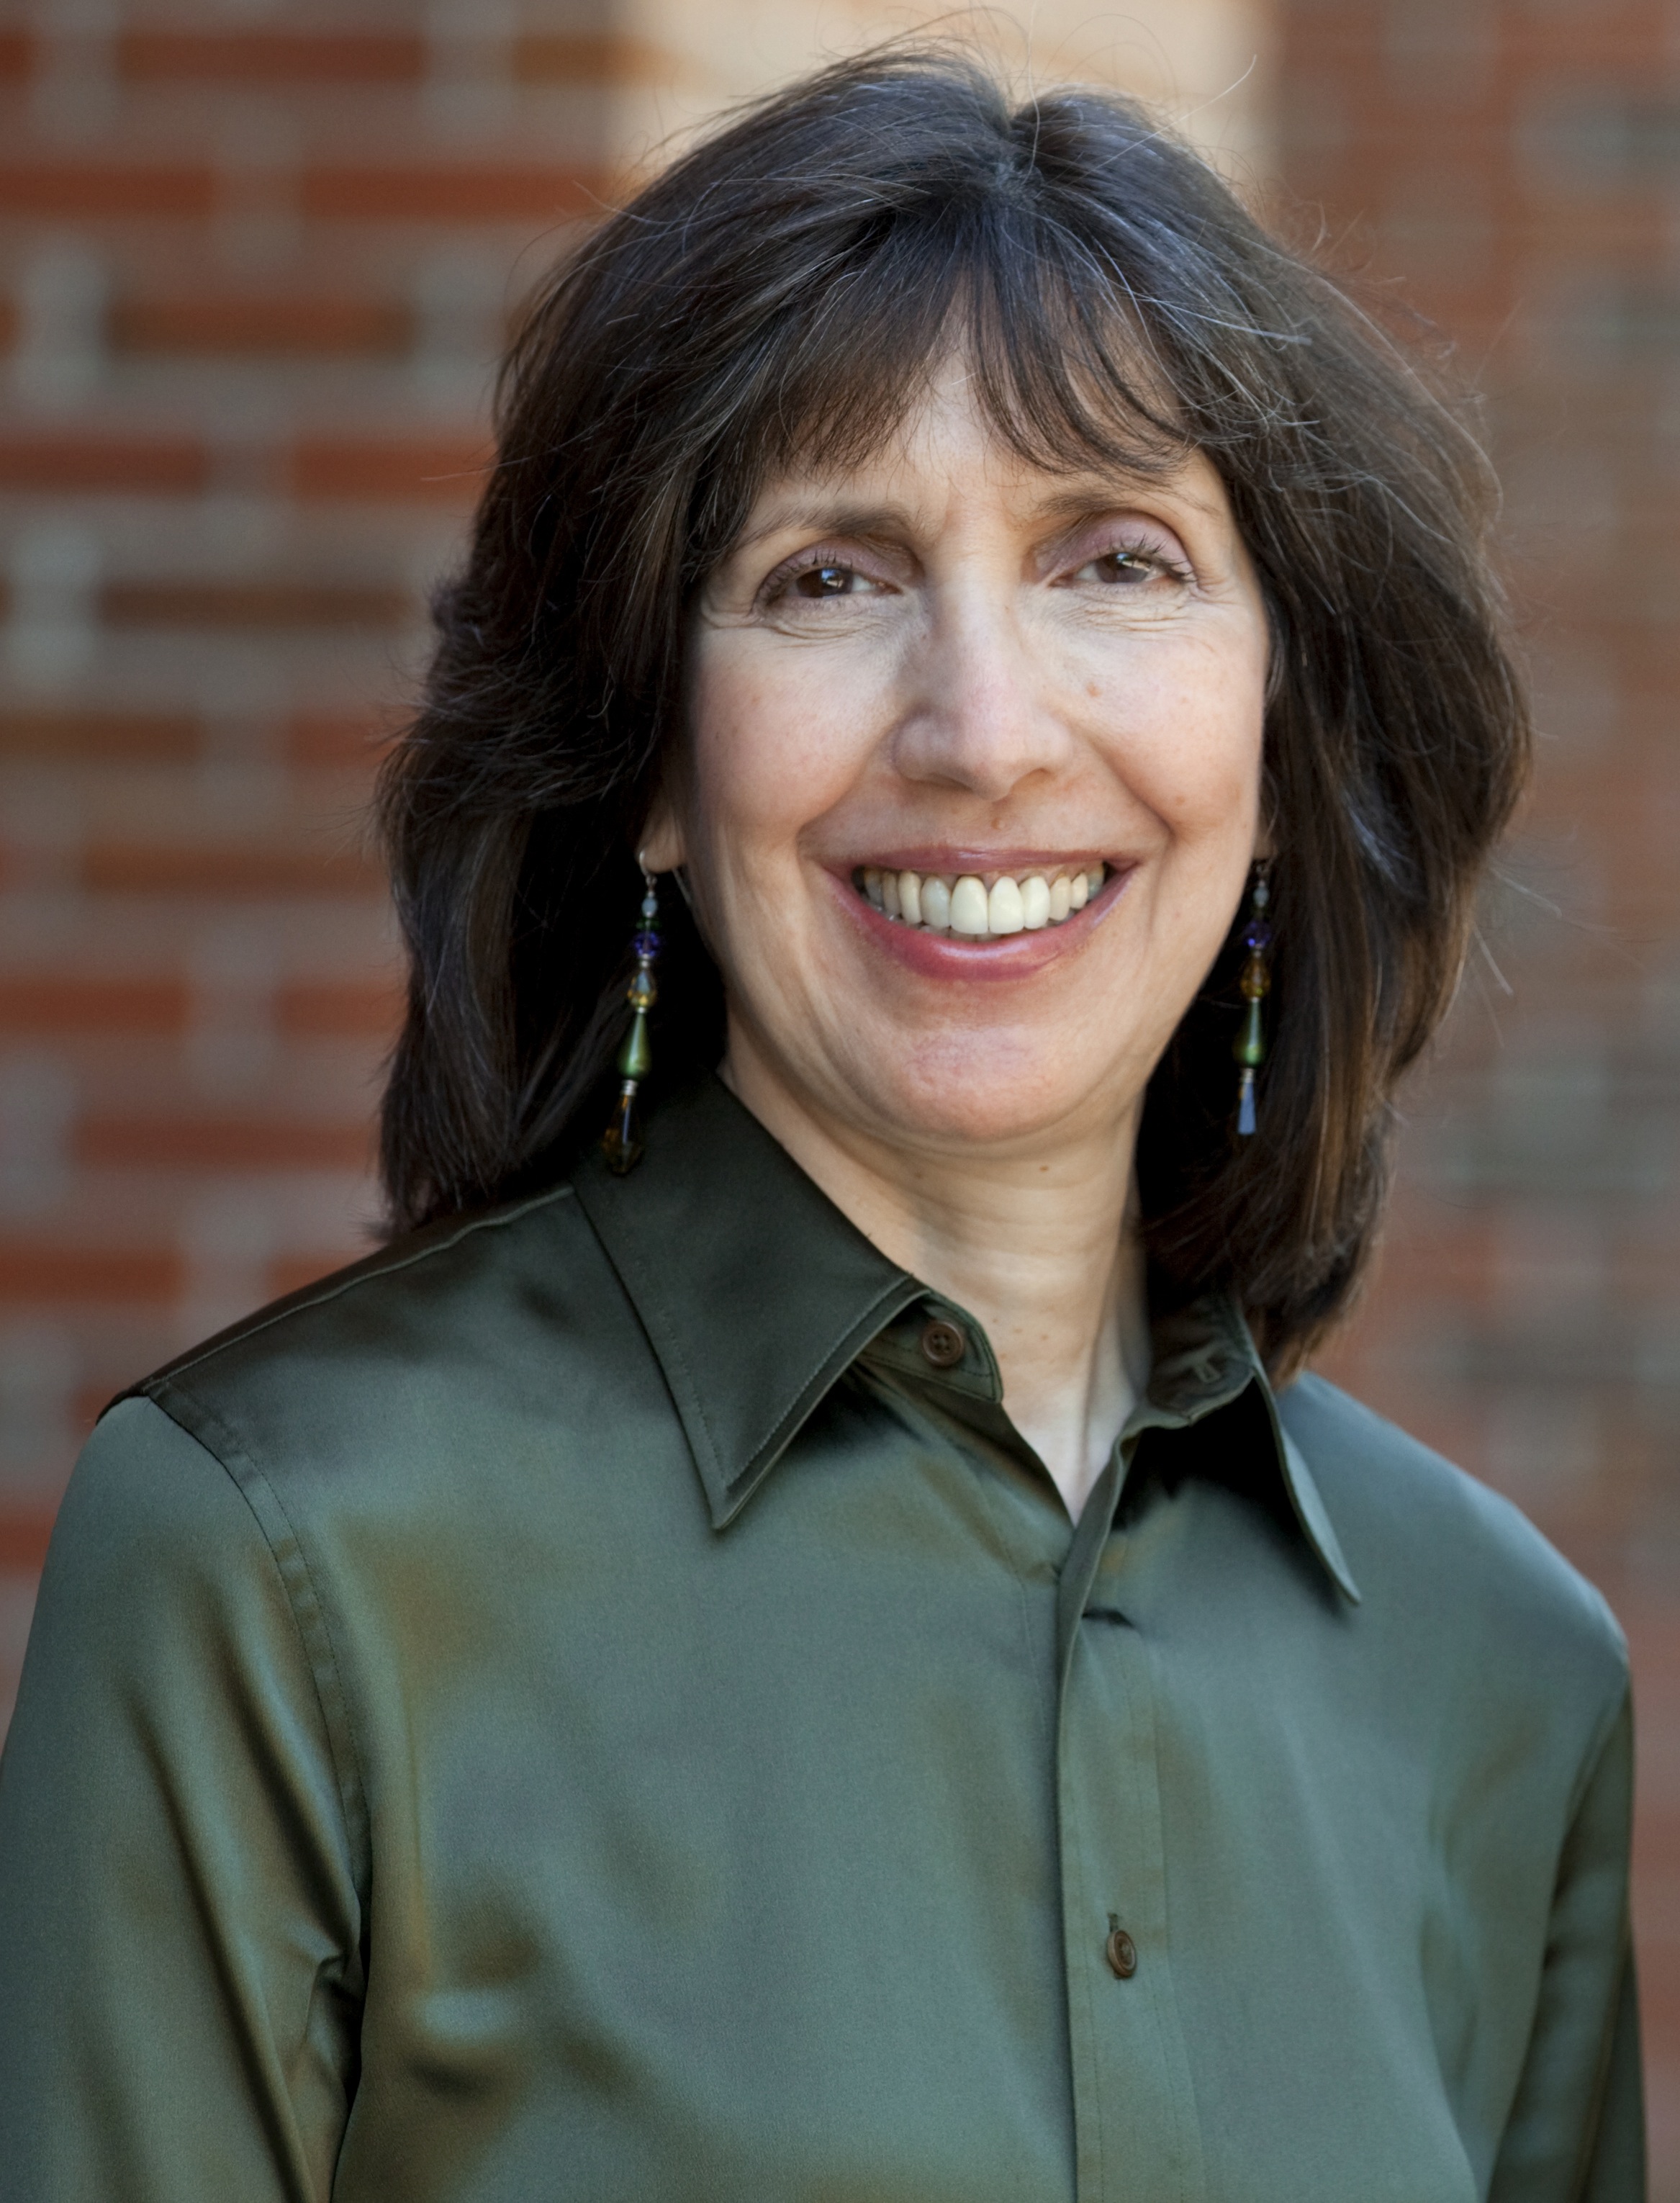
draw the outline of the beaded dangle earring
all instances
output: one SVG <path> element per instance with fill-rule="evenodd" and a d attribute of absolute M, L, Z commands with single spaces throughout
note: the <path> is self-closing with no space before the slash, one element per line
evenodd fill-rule
<path fill-rule="evenodd" d="M 651 966 L 660 946 L 660 936 L 652 929 L 659 910 L 653 875 L 642 865 L 645 891 L 640 905 L 640 925 L 631 944 L 638 963 L 625 997 L 634 1014 L 616 1062 L 622 1084 L 614 1113 L 602 1140 L 604 1155 L 610 1170 L 621 1176 L 628 1172 L 640 1159 L 644 1147 L 634 1104 L 640 1086 L 651 1068 L 652 1059 L 647 1031 L 646 1016 L 657 997 Z"/>
<path fill-rule="evenodd" d="M 1266 1054 L 1266 1038 L 1262 1006 L 1270 984 L 1269 962 L 1273 934 L 1264 915 L 1270 902 L 1269 859 L 1257 860 L 1249 918 L 1243 938 L 1248 954 L 1239 982 L 1247 1007 L 1232 1052 L 1240 1068 L 1236 1133 L 1241 1139 L 1252 1136 L 1256 1129 L 1255 1080 Z"/>

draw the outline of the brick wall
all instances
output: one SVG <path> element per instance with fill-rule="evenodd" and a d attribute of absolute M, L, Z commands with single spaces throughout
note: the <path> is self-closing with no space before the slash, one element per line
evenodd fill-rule
<path fill-rule="evenodd" d="M 494 6 L 166 9 L 61 0 L 0 21 L 0 1697 L 8 1700 L 52 1509 L 79 1439 L 109 1394 L 203 1331 L 363 1250 L 374 1209 L 368 1177 L 370 1103 L 395 1012 L 392 930 L 360 822 L 373 759 L 413 674 L 423 588 L 448 560 L 484 457 L 483 391 L 525 256 L 549 251 L 606 181 L 611 97 L 639 63 L 584 7 L 561 33 L 522 33 Z"/>
<path fill-rule="evenodd" d="M 1281 166 L 1289 185 L 1321 207 L 1338 256 L 1365 274 L 1383 312 L 1407 300 L 1428 315 L 1487 398 L 1486 429 L 1507 489 L 1507 559 L 1535 682 L 1541 741 L 1535 797 L 1496 893 L 1447 1048 L 1411 1098 L 1400 1200 L 1383 1268 L 1358 1326 L 1326 1361 L 1333 1373 L 1512 1494 L 1609 1593 L 1630 1632 L 1642 1728 L 1636 1911 L 1642 1953 L 1658 2203 L 1680 2197 L 1680 669 L 1672 634 L 1680 604 L 1680 53 L 1673 8 L 1624 0 L 1290 0 L 1282 21 Z"/>

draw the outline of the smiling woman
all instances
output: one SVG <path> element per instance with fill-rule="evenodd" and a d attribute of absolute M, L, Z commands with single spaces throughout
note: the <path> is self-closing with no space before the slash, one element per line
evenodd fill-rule
<path fill-rule="evenodd" d="M 884 446 L 840 472 L 799 466 L 767 480 L 734 545 L 698 588 L 688 634 L 686 734 L 655 794 L 640 856 L 649 867 L 682 869 L 728 1006 L 724 1080 L 870 1238 L 980 1312 L 1003 1364 L 1008 1407 L 1077 1516 L 1148 1369 L 1147 1323 L 1134 1267 L 1122 1264 L 1138 1115 L 1150 1075 L 1218 954 L 1263 837 L 1259 809 L 1268 640 L 1265 605 L 1217 471 L 1200 452 L 1151 471 L 1051 469 L 1002 443 L 976 399 L 971 358 L 955 350 L 934 369 Z M 1022 1270 L 1048 1236 L 1062 1275 L 1023 1291 Z"/>
<path fill-rule="evenodd" d="M 161 1371 L 104 1417 L 63 1505 L 0 1783 L 0 2159 L 22 2198 L 477 2202 L 506 2195 L 781 2203 L 1634 2203 L 1642 2188 L 1637 2025 L 1625 1911 L 1630 1748 L 1624 1649 L 1604 1605 L 1508 1507 L 1300 1367 L 1356 1285 L 1379 1214 L 1390 1098 L 1456 985 L 1478 874 L 1519 792 L 1527 729 L 1481 541 L 1492 487 L 1475 445 L 1384 340 L 1150 116 L 1094 93 L 1010 100 L 960 54 L 898 49 L 829 72 L 748 111 L 600 227 L 535 303 L 504 375 L 497 464 L 382 810 L 413 979 L 383 1119 L 392 1244 Z"/>
<path fill-rule="evenodd" d="M 1429 1038 L 1456 983 L 1480 867 L 1521 786 L 1528 739 L 1481 543 L 1494 486 L 1465 430 L 1335 288 L 1252 224 L 1218 180 L 1147 116 L 1091 94 L 1035 100 L 1017 113 L 962 65 L 879 56 L 772 103 L 680 162 L 562 269 L 531 313 L 504 375 L 499 454 L 466 571 L 444 598 L 429 704 L 392 771 L 386 802 L 394 870 L 416 952 L 411 1019 L 386 1109 L 386 1166 L 398 1220 L 410 1225 L 540 1182 L 598 1113 L 621 1013 L 636 873 L 656 778 L 681 758 L 690 684 L 727 626 L 768 681 L 863 662 L 863 646 L 823 643 L 832 615 L 868 626 L 873 681 L 916 623 L 938 616 L 917 663 L 924 683 L 970 672 L 984 709 L 1008 711 L 1006 648 L 1044 658 L 1057 605 L 1083 670 L 1085 728 L 1132 713 L 1147 661 L 1152 751 L 1193 731 L 1168 683 L 1263 612 L 1270 644 L 1259 806 L 1276 823 L 1273 1033 L 1255 1137 L 1231 1145 L 1231 1047 L 1241 1011 L 1236 930 L 1188 985 L 1170 1048 L 1152 1078 L 1140 1150 L 1142 1227 L 1155 1260 L 1178 1279 L 1235 1283 L 1274 1369 L 1290 1368 L 1345 1302 L 1363 1263 L 1382 1196 L 1390 1091 Z M 970 511 L 928 509 L 942 444 L 952 463 L 991 444 L 987 481 L 1040 583 L 994 625 Z M 664 1071 L 718 1060 L 724 1014 L 717 960 L 678 913 L 657 1027 Z M 899 747 L 951 741 L 961 708 L 918 718 Z M 739 599 L 762 542 L 780 613 Z M 1061 820 L 1047 856 L 1108 855 Z M 938 578 L 919 565 L 932 530 L 946 538 Z"/>

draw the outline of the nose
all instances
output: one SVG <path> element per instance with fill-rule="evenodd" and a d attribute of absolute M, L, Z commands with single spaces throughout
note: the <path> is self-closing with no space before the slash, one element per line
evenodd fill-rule
<path fill-rule="evenodd" d="M 1040 773 L 1053 773 L 1068 757 L 1070 729 L 1052 706 L 1053 684 L 1023 627 L 1009 584 L 974 577 L 935 595 L 929 623 L 911 651 L 906 710 L 893 740 L 893 763 L 910 781 L 952 787 L 997 803 Z"/>

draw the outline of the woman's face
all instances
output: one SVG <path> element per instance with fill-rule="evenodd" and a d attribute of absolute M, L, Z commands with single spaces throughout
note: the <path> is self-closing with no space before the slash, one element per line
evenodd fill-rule
<path fill-rule="evenodd" d="M 1163 481 L 1041 471 L 1001 446 L 970 402 L 964 363 L 954 358 L 881 455 L 844 473 L 793 472 L 764 489 L 735 548 L 702 590 L 689 642 L 689 751 L 652 820 L 645 853 L 654 868 L 686 863 L 701 924 L 723 973 L 730 1019 L 726 1071 L 749 1099 L 765 1085 L 834 1132 L 946 1155 L 954 1143 L 1006 1149 L 1130 1128 L 1147 1080 L 1225 937 L 1256 848 L 1268 633 L 1261 599 L 1217 473 L 1199 455 Z"/>

